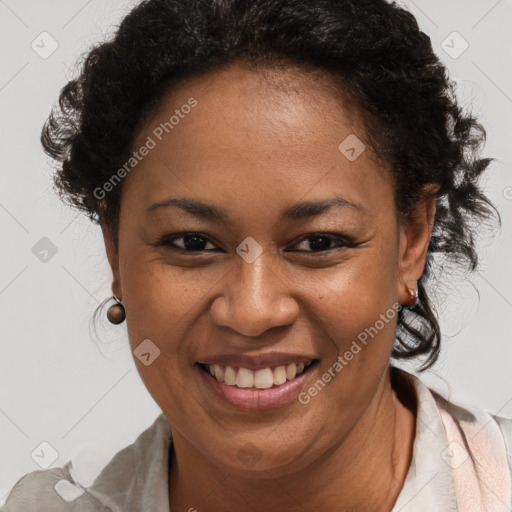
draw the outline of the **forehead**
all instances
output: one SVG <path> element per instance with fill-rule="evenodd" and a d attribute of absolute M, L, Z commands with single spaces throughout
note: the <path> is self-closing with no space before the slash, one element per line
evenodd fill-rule
<path fill-rule="evenodd" d="M 386 193 L 382 187 L 390 184 L 384 172 L 374 162 L 355 108 L 335 92 L 333 81 L 326 74 L 305 72 L 298 69 L 251 69 L 234 65 L 225 69 L 189 80 L 169 91 L 142 127 L 134 145 L 134 150 L 145 145 L 151 139 L 153 147 L 126 179 L 127 192 L 137 189 L 137 199 L 147 205 L 175 195 L 217 198 L 219 204 L 252 203 L 253 208 L 270 208 L 274 205 L 312 199 L 346 193 L 353 202 L 360 203 Z"/>
<path fill-rule="evenodd" d="M 329 124 L 330 130 L 343 128 L 362 133 L 363 127 L 358 118 L 358 111 L 349 95 L 330 74 L 322 70 L 291 67 L 280 69 L 233 64 L 224 68 L 196 77 L 187 79 L 170 90 L 147 118 L 138 139 L 162 122 L 169 121 L 170 117 L 184 108 L 192 97 L 197 101 L 199 108 L 195 108 L 187 123 L 181 123 L 180 130 L 172 128 L 174 137 L 187 134 L 187 125 L 192 125 L 193 129 L 213 133 L 221 131 L 224 136 L 231 135 L 232 142 L 245 142 L 246 135 L 259 142 L 274 143 L 276 135 L 287 136 L 299 131 L 314 144 L 322 140 Z M 317 129 L 320 123 L 324 124 L 322 134 Z M 259 124 L 263 128 L 257 134 L 254 130 Z M 229 125 L 235 129 L 230 134 Z M 219 120 L 225 121 L 219 125 Z"/>

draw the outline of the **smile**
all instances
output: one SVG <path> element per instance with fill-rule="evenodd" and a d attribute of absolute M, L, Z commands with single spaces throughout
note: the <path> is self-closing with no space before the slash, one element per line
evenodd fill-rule
<path fill-rule="evenodd" d="M 294 379 L 302 374 L 313 364 L 313 360 L 306 363 L 303 362 L 264 368 L 254 371 L 250 369 L 241 367 L 226 366 L 214 364 L 206 365 L 200 365 L 204 370 L 209 372 L 217 381 L 226 385 L 246 389 L 266 389 L 278 387 Z"/>
<path fill-rule="evenodd" d="M 237 409 L 248 410 L 260 410 L 278 407 L 293 403 L 306 385 L 311 373 L 316 369 L 319 363 L 319 359 L 311 359 L 305 362 L 295 362 L 251 369 L 241 366 L 222 364 L 213 364 L 197 363 L 196 367 L 201 379 L 209 393 L 223 404 Z"/>

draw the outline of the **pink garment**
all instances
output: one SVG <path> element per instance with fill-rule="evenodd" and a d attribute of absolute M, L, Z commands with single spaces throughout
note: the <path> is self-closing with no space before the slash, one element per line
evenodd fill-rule
<path fill-rule="evenodd" d="M 458 509 L 461 512 L 510 512 L 512 487 L 507 459 L 504 439 L 497 424 L 493 421 L 488 421 L 482 426 L 481 422 L 472 421 L 447 410 L 446 403 L 436 398 L 436 403 L 440 411 L 448 442 L 445 460 L 451 465 L 455 486 Z"/>

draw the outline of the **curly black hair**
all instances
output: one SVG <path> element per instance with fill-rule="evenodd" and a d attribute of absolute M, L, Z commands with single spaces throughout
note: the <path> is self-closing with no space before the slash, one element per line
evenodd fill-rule
<path fill-rule="evenodd" d="M 501 217 L 478 183 L 492 159 L 478 157 L 486 135 L 478 119 L 464 111 L 457 101 L 454 83 L 433 50 L 430 38 L 420 30 L 414 16 L 394 2 L 375 0 L 146 0 L 133 8 L 122 21 L 113 37 L 90 48 L 80 64 L 80 74 L 61 89 L 59 100 L 42 128 L 41 141 L 46 153 L 58 162 L 53 184 L 62 200 L 84 212 L 97 224 L 102 217 L 111 230 L 117 247 L 121 185 L 114 188 L 100 201 L 94 191 L 110 179 L 130 156 L 137 131 L 169 89 L 193 76 L 199 76 L 237 61 L 252 66 L 278 66 L 283 63 L 325 71 L 338 80 L 340 94 L 350 95 L 363 119 L 366 135 L 374 151 L 393 171 L 397 209 L 401 215 L 409 215 L 423 195 L 427 184 L 436 184 L 437 209 L 425 270 L 418 283 L 420 305 L 414 310 L 403 308 L 399 310 L 393 358 L 404 359 L 426 356 L 421 372 L 438 360 L 441 333 L 432 299 L 426 293 L 434 267 L 435 254 L 440 252 L 445 260 L 474 272 L 479 261 L 473 244 L 478 225 Z"/>

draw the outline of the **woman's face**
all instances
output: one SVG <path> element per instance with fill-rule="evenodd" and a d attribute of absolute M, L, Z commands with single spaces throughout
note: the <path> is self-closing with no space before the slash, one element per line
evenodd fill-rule
<path fill-rule="evenodd" d="M 307 465 L 344 440 L 382 388 L 394 340 L 398 302 L 408 302 L 406 285 L 413 287 L 423 268 L 422 247 L 397 220 L 392 185 L 388 173 L 373 162 L 360 125 L 322 85 L 301 71 L 252 71 L 235 66 L 187 82 L 166 96 L 151 119 L 147 119 L 134 145 L 138 160 L 123 182 L 119 235 L 119 253 L 113 251 L 107 229 L 103 230 L 114 275 L 114 291 L 125 303 L 129 338 L 137 366 L 145 385 L 172 424 L 173 435 L 218 466 L 247 471 L 281 474 Z M 300 372 L 306 362 L 305 372 L 295 377 L 294 363 Z M 210 376 L 208 364 L 217 372 L 218 379 Z"/>

